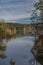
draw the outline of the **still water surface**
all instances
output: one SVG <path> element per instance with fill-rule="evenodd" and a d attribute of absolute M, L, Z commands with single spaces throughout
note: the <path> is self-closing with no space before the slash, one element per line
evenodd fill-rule
<path fill-rule="evenodd" d="M 18 37 L 14 39 L 14 38 L 11 39 L 6 41 L 6 40 L 3 41 L 5 45 L 6 42 L 6 50 L 4 51 L 0 51 L 0 53 L 2 53 L 6 54 L 7 57 L 5 58 L 0 58 L 0 65 L 10 65 L 11 58 L 14 62 L 15 60 L 15 65 L 37 65 L 35 64 L 39 65 L 41 65 L 37 62 L 36 61 L 34 58 L 33 53 L 32 55 L 31 50 L 34 44 L 34 36 L 22 36 L 24 37 L 19 37 L 18 39 Z M 32 59 L 33 61 L 31 61 Z M 35 63 L 33 62 L 35 61 Z M 33 59 L 34 59 L 35 60 L 33 60 Z"/>

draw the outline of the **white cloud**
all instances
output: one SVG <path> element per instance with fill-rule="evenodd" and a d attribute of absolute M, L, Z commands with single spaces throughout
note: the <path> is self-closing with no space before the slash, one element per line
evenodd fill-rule
<path fill-rule="evenodd" d="M 24 13 L 26 14 L 15 15 L 11 16 L 13 15 L 9 15 L 0 17 L 1 18 L 5 19 L 6 20 L 15 20 L 23 18 L 26 18 L 31 16 L 31 13 L 28 14 Z"/>
<path fill-rule="evenodd" d="M 2 5 L 1 4 L 0 9 L 9 8 L 7 9 L 16 8 L 25 6 L 25 4 L 14 5 L 12 4 L 13 5 L 10 4 L 8 5 Z"/>
<path fill-rule="evenodd" d="M 26 11 L 33 9 L 33 6 L 32 6 L 34 2 L 31 0 L 1 0 L 0 2 L 3 3 L 3 4 L 4 5 L 0 4 L 0 18 L 2 18 L 6 20 L 14 20 L 23 18 L 27 18 L 31 16 L 31 11 L 30 13 L 26 13 Z M 14 2 L 13 3 L 13 1 L 14 1 Z M 21 1 L 21 2 L 20 3 L 20 1 Z M 22 1 L 23 1 L 23 2 L 22 3 Z M 33 3 L 32 4 L 32 2 L 33 2 Z M 6 3 L 7 3 L 7 4 L 6 5 Z"/>

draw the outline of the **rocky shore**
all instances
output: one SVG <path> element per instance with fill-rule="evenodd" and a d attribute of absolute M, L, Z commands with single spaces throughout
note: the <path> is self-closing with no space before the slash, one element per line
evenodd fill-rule
<path fill-rule="evenodd" d="M 43 56 L 43 35 L 39 36 L 39 37 L 37 41 L 35 41 L 35 43 L 32 49 L 32 52 L 36 58 L 42 58 Z"/>

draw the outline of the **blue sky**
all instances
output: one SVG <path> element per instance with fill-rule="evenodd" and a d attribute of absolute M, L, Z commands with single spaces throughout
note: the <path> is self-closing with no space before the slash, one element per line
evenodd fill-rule
<path fill-rule="evenodd" d="M 31 13 L 27 13 L 27 11 L 30 11 L 35 8 L 33 7 L 36 1 L 37 2 L 39 0 L 0 0 L 0 19 L 5 19 L 6 21 L 10 21 L 11 22 L 12 21 L 16 23 L 26 23 L 24 24 L 32 22 L 29 20 L 29 18 L 31 15 Z"/>

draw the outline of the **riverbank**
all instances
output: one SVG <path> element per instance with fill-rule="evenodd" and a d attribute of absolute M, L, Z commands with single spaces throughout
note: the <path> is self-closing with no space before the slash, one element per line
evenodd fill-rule
<path fill-rule="evenodd" d="M 43 57 L 43 35 L 39 36 L 39 37 L 37 41 L 35 41 L 35 43 L 32 49 L 32 52 L 34 56 L 39 62 L 40 63 L 43 65 L 43 61 L 42 63 Z"/>
<path fill-rule="evenodd" d="M 1 23 L 0 21 L 0 38 L 11 37 L 16 35 L 17 34 L 18 34 L 27 35 L 25 34 L 32 35 L 36 33 L 34 32 L 35 30 L 35 28 L 32 28 L 34 27 L 30 24 L 24 24 L 12 23 Z"/>

